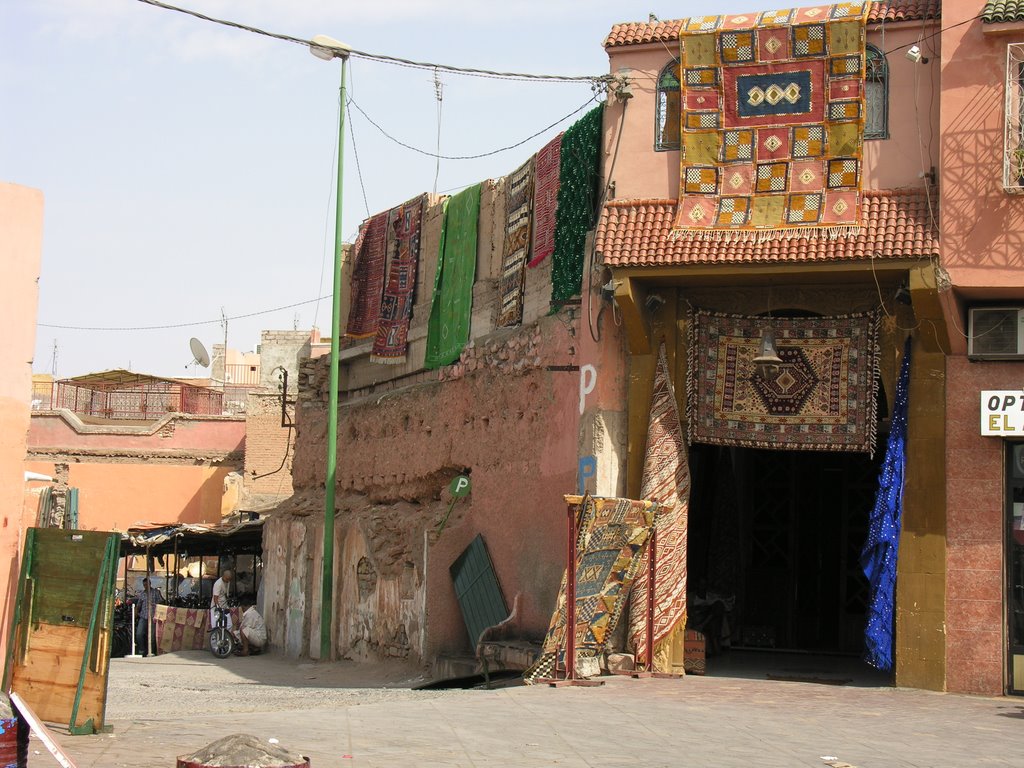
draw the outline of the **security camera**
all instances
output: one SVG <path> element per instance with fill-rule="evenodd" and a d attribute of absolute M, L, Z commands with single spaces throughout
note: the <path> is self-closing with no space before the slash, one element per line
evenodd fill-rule
<path fill-rule="evenodd" d="M 915 63 L 918 63 L 922 61 L 922 52 L 919 46 L 915 44 L 910 47 L 905 54 L 907 59 Z"/>

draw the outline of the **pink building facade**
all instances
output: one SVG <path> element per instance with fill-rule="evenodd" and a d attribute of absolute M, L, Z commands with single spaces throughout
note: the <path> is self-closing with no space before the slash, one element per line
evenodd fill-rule
<path fill-rule="evenodd" d="M 5 564 L 0 570 L 0 594 L 3 598 L 3 618 L 0 624 L 0 652 L 5 652 L 13 593 L 17 583 L 24 531 L 33 521 L 24 505 L 29 484 L 25 477 L 24 459 L 29 422 L 32 385 L 32 358 L 34 349 L 42 243 L 43 211 L 43 193 L 37 190 L 9 183 L 0 183 L 0 262 L 4 266 L 5 278 L 0 286 L 0 314 L 4 329 L 4 363 L 0 368 L 0 433 L 4 436 L 0 443 L 0 507 L 3 518 L 0 528 L 0 551 Z"/>

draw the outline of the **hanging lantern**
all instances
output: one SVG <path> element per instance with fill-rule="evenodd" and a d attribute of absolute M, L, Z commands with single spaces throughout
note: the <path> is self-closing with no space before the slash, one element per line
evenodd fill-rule
<path fill-rule="evenodd" d="M 782 363 L 777 350 L 773 331 L 770 327 L 766 327 L 761 334 L 759 353 L 753 360 L 758 374 L 761 378 L 769 378 L 777 373 Z"/>

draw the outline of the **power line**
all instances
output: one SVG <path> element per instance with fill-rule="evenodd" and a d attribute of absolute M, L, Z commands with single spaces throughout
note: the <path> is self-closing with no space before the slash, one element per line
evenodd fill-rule
<path fill-rule="evenodd" d="M 443 155 L 412 146 L 398 139 L 390 134 L 370 117 L 353 99 L 349 99 L 349 103 L 356 108 L 364 118 L 389 140 L 409 150 L 429 157 L 447 160 L 473 160 L 491 156 L 520 147 L 576 115 L 598 99 L 596 93 L 585 102 L 571 112 L 533 134 L 514 144 L 479 154 L 459 156 Z"/>
<path fill-rule="evenodd" d="M 79 331 L 146 331 L 174 329 L 218 324 L 264 315 L 311 304 L 331 298 L 330 294 L 312 299 L 272 308 L 229 317 L 225 316 L 210 320 L 188 322 L 162 325 L 126 327 L 79 326 L 39 323 L 38 327 L 55 329 Z"/>
<path fill-rule="evenodd" d="M 604 75 L 567 76 L 563 75 L 505 72 L 483 69 L 417 61 L 398 57 L 352 49 L 350 56 L 401 66 L 432 70 L 441 70 L 461 75 L 538 82 L 589 83 L 605 81 L 608 77 Z M 299 45 L 308 46 L 312 45 L 312 41 L 285 34 L 272 32 L 255 27 L 206 15 L 192 10 L 172 5 L 156 0 L 138 0 L 139 2 L 159 8 L 185 14 L 204 21 Z"/>
<path fill-rule="evenodd" d="M 977 15 L 947 27 L 942 27 L 928 35 L 919 38 L 911 42 L 883 51 L 883 54 L 886 55 L 914 46 L 926 40 L 929 40 L 945 32 L 967 24 L 980 18 L 985 14 L 982 12 Z"/>

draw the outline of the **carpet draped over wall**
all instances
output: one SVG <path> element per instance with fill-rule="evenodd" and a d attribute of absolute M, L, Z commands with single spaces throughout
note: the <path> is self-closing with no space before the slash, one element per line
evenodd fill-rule
<path fill-rule="evenodd" d="M 687 411 L 690 442 L 783 450 L 805 449 L 873 452 L 876 438 L 876 395 L 879 369 L 878 320 L 877 311 L 833 317 L 750 317 L 694 309 L 689 316 L 689 342 Z M 769 326 L 773 329 L 781 363 L 774 371 L 759 371 L 753 360 L 759 354 L 762 331 Z"/>
<path fill-rule="evenodd" d="M 660 503 L 655 522 L 657 537 L 653 651 L 654 671 L 672 673 L 672 645 L 676 634 L 685 631 L 687 611 L 687 537 L 690 478 L 685 441 L 682 431 L 674 388 L 672 384 L 665 346 L 662 342 L 659 352 L 652 397 L 642 483 L 641 498 Z M 630 597 L 629 640 L 639 663 L 646 663 L 648 585 L 646 577 L 650 555 L 649 546 L 641 555 L 638 575 Z"/>
<path fill-rule="evenodd" d="M 870 2 L 844 3 L 740 15 L 698 16 L 683 20 L 681 31 L 681 155 L 679 201 L 672 235 L 679 237 L 728 240 L 818 236 L 839 237 L 858 234 L 860 221 L 865 96 L 865 25 Z"/>
<path fill-rule="evenodd" d="M 515 326 L 522 323 L 525 269 L 530 252 L 534 186 L 534 158 L 532 157 L 506 178 L 505 235 L 503 247 L 502 268 L 499 285 L 499 303 L 497 327 Z"/>
<path fill-rule="evenodd" d="M 481 184 L 475 184 L 446 200 L 435 282 L 428 325 L 426 355 L 424 365 L 425 369 L 434 369 L 456 362 L 469 338 L 471 321 L 473 291 L 476 269 Z"/>
<path fill-rule="evenodd" d="M 352 250 L 354 260 L 351 281 L 350 309 L 347 324 L 346 336 L 356 339 L 374 337 L 376 333 L 385 278 L 387 235 L 387 228 L 390 211 L 377 214 L 362 223 L 357 239 Z"/>
<path fill-rule="evenodd" d="M 581 293 L 586 245 L 586 235 L 596 222 L 601 170 L 601 145 L 603 102 L 589 112 L 565 131 L 561 142 L 558 199 L 555 217 L 555 236 L 552 272 L 552 303 L 560 304 Z"/>
<path fill-rule="evenodd" d="M 408 333 L 412 310 L 420 251 L 420 238 L 426 195 L 422 195 L 392 210 L 389 215 L 391 235 L 388 239 L 388 278 L 380 308 L 380 316 L 370 358 L 373 362 L 385 364 L 401 364 L 405 362 L 408 343 Z"/>
<path fill-rule="evenodd" d="M 532 246 L 531 257 L 528 263 L 528 267 L 536 267 L 554 252 L 555 223 L 559 186 L 561 143 L 564 134 L 560 133 L 540 150 L 536 156 L 533 201 L 534 208 Z"/>

